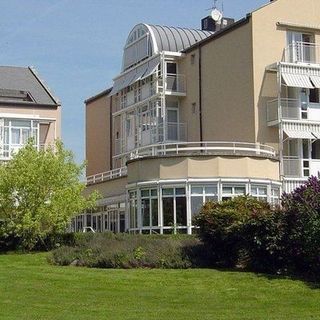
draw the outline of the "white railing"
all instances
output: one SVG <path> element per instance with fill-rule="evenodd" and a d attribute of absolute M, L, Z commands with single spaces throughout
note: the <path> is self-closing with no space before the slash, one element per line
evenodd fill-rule
<path fill-rule="evenodd" d="M 279 101 L 276 99 L 267 102 L 267 122 L 277 122 L 281 120 L 305 120 L 320 121 L 320 103 L 310 103 L 312 102 L 303 103 L 298 99 L 282 98 L 280 101 L 280 107 L 278 108 Z"/>
<path fill-rule="evenodd" d="M 127 167 L 122 167 L 120 168 L 114 169 L 106 172 L 100 173 L 86 177 L 86 184 L 89 185 L 98 183 L 122 177 L 127 175 Z"/>
<path fill-rule="evenodd" d="M 187 142 L 167 143 L 150 145 L 145 147 L 138 148 L 131 152 L 113 157 L 116 158 L 125 157 L 129 160 L 146 157 L 155 156 L 167 156 L 176 155 L 181 156 L 204 155 L 236 155 L 257 156 L 276 157 L 276 152 L 272 147 L 257 143 L 231 142 L 222 142 Z"/>
<path fill-rule="evenodd" d="M 294 42 L 286 47 L 284 50 L 282 62 L 296 63 L 301 63 L 320 64 L 320 46 L 315 44 L 316 43 L 300 42 Z"/>
<path fill-rule="evenodd" d="M 186 85 L 185 76 L 181 74 L 167 74 L 166 79 L 166 84 L 165 88 L 167 94 L 169 92 L 174 93 L 186 93 Z"/>
<path fill-rule="evenodd" d="M 289 193 L 293 191 L 297 188 L 299 187 L 307 181 L 307 178 L 284 178 L 283 183 L 283 191 L 287 193 Z"/>
<path fill-rule="evenodd" d="M 318 159 L 304 159 L 300 158 L 297 156 L 286 156 L 284 157 L 283 158 L 283 162 L 284 176 L 290 178 L 306 178 L 312 175 L 317 176 L 319 175 L 320 169 L 320 160 Z"/>
<path fill-rule="evenodd" d="M 160 143 L 164 141 L 174 141 L 181 142 L 187 140 L 187 127 L 186 123 L 169 122 L 165 124 L 154 125 L 156 124 L 145 124 L 144 127 L 139 130 L 139 134 L 137 135 L 138 143 L 143 146 L 144 145 L 152 145 L 156 143 Z M 127 136 L 127 147 L 124 139 L 116 139 L 114 144 L 115 148 L 114 153 L 116 155 L 122 154 L 128 152 L 134 148 L 135 140 L 135 136 Z M 128 143 L 131 138 L 132 143 Z"/>

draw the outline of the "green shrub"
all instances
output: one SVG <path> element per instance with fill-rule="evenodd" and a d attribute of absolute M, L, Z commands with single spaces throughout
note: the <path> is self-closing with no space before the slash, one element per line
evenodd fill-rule
<path fill-rule="evenodd" d="M 94 234 L 77 234 L 74 247 L 63 246 L 53 251 L 49 259 L 50 263 L 61 265 L 78 265 L 90 267 L 105 268 L 187 268 L 199 266 L 198 261 L 204 265 L 206 260 L 205 254 L 205 250 L 194 249 L 201 246 L 201 242 L 192 236 L 180 235 L 135 235 L 125 234 L 99 233 Z M 204 258 L 199 256 L 204 253 Z"/>

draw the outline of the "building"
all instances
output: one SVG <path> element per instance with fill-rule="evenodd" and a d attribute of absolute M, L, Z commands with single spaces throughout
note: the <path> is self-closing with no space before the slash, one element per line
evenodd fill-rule
<path fill-rule="evenodd" d="M 0 66 L 0 161 L 6 161 L 11 159 L 12 155 L 25 145 L 30 138 L 34 139 L 35 146 L 39 149 L 44 147 L 54 142 L 54 140 L 60 137 L 60 103 L 52 94 L 49 89 L 41 79 L 33 68 L 29 67 L 22 67 Z"/>
<path fill-rule="evenodd" d="M 114 78 L 114 87 L 86 100 L 86 154 L 88 162 L 87 175 L 87 192 L 98 189 L 102 195 L 98 211 L 78 216 L 73 222 L 74 231 L 88 226 L 99 231 L 110 230 L 115 232 L 166 233 L 176 232 L 193 233 L 192 218 L 206 200 L 222 200 L 245 194 L 277 204 L 282 191 L 290 191 L 320 170 L 320 106 L 319 99 L 320 77 L 320 0 L 274 0 L 238 21 L 226 18 L 214 20 L 209 17 L 202 20 L 202 30 L 198 30 L 139 24 L 130 32 L 124 47 L 122 68 L 120 74 Z"/>

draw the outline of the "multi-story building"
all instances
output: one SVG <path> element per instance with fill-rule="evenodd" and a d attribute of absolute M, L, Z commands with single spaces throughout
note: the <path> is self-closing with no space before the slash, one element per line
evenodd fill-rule
<path fill-rule="evenodd" d="M 320 106 L 319 99 L 320 77 L 320 0 L 275 0 L 267 3 L 237 22 L 226 18 L 213 20 L 209 17 L 202 20 L 202 30 L 197 30 L 141 24 L 135 26 L 129 34 L 124 48 L 122 68 L 112 88 L 86 100 L 86 121 L 87 191 L 99 190 L 102 195 L 97 212 L 78 216 L 73 223 L 75 231 L 89 226 L 98 231 L 110 230 L 149 233 L 185 232 L 192 233 L 192 217 L 206 200 L 222 200 L 245 194 L 277 204 L 282 191 L 290 191 L 311 176 L 320 172 Z"/>
<path fill-rule="evenodd" d="M 28 140 L 32 137 L 36 147 L 40 149 L 54 142 L 55 139 L 60 137 L 60 103 L 52 94 L 49 89 L 39 77 L 34 69 L 30 67 L 22 67 L 0 66 L 0 161 L 6 161 L 11 159 L 12 155 L 25 145 Z"/>

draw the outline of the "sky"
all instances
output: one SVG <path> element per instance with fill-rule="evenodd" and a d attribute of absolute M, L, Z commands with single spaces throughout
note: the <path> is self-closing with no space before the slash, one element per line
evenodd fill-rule
<path fill-rule="evenodd" d="M 82 162 L 85 157 L 85 115 L 84 100 L 112 86 L 112 79 L 120 73 L 123 47 L 130 31 L 137 24 L 142 22 L 155 24 L 193 28 L 199 28 L 201 19 L 209 14 L 208 8 L 212 7 L 214 1 L 208 0 L 60 0 L 0 0 L 1 9 L 0 32 L 0 65 L 21 66 L 33 66 L 62 103 L 62 139 L 68 149 L 73 150 L 77 162 Z M 239 19 L 270 0 L 224 0 L 224 16 Z M 217 3 L 219 10 L 222 5 L 222 0 Z"/>

